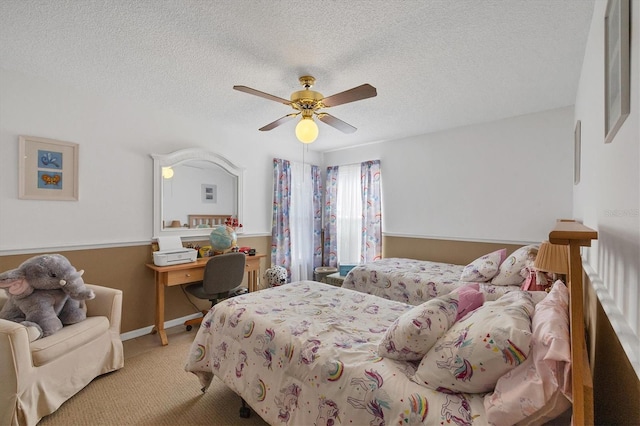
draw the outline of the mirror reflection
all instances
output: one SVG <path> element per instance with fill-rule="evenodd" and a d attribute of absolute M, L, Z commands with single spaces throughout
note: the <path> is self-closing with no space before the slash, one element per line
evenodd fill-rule
<path fill-rule="evenodd" d="M 156 237 L 163 235 L 198 236 L 208 235 L 213 226 L 224 224 L 227 218 L 236 218 L 241 224 L 242 186 L 242 170 L 221 156 L 207 151 L 191 149 L 178 151 L 165 155 L 157 154 L 151 155 L 154 159 L 154 232 Z"/>

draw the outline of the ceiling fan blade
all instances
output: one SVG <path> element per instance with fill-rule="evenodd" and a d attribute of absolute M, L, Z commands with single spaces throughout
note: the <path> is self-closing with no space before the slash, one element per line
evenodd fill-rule
<path fill-rule="evenodd" d="M 261 97 L 267 99 L 275 101 L 286 105 L 290 105 L 291 103 L 290 101 L 261 91 L 247 87 L 248 86 L 235 85 L 237 86 L 233 86 L 233 89 L 246 93 Z"/>
<path fill-rule="evenodd" d="M 268 131 L 273 129 L 287 122 L 296 116 L 300 114 L 301 113 L 291 113 L 274 121 L 274 122 L 268 124 L 259 129 L 261 131 Z"/>
<path fill-rule="evenodd" d="M 357 129 L 349 124 L 329 114 L 325 113 L 318 113 L 317 115 L 319 120 L 339 130 L 344 133 L 354 133 Z"/>
<path fill-rule="evenodd" d="M 331 107 L 368 98 L 374 97 L 378 94 L 376 88 L 367 83 L 362 85 L 334 95 L 324 98 L 322 101 L 325 107 Z"/>

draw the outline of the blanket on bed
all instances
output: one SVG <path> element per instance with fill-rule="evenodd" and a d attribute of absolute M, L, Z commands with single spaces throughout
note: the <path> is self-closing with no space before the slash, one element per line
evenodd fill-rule
<path fill-rule="evenodd" d="M 417 363 L 380 357 L 376 349 L 385 332 L 401 314 L 411 309 L 412 305 L 311 281 L 302 281 L 239 296 L 216 304 L 205 317 L 191 348 L 185 369 L 199 377 L 201 384 L 205 390 L 216 376 L 240 396 L 269 424 L 307 425 L 464 424 L 486 424 L 483 394 L 439 392 L 409 380 L 416 372 Z"/>
<path fill-rule="evenodd" d="M 399 301 L 413 305 L 418 305 L 434 298 L 448 294 L 456 288 L 471 283 L 461 281 L 461 274 L 466 266 L 445 263 L 403 258 L 387 258 L 354 267 L 347 275 L 342 286 L 344 288 L 378 296 L 387 299 Z M 487 300 L 494 300 L 509 291 L 518 290 L 520 286 L 510 286 L 494 285 L 490 283 L 480 283 L 480 289 L 485 295 Z"/>

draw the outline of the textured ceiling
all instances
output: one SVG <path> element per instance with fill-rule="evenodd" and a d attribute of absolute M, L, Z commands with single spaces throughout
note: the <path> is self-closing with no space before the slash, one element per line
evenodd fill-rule
<path fill-rule="evenodd" d="M 368 82 L 377 88 L 379 96 L 325 110 L 359 129 L 348 136 L 320 122 L 320 137 L 309 148 L 322 151 L 382 140 L 388 140 L 571 105 L 574 101 L 594 4 L 592 0 L 352 0 L 348 1 L 266 0 L 0 0 L 0 67 L 27 73 L 98 95 L 122 97 L 154 105 L 160 109 L 225 126 L 244 139 L 296 144 L 293 121 L 266 133 L 256 129 L 293 111 L 285 105 L 232 90 L 232 85 L 245 85 L 286 99 L 300 88 L 297 77 L 307 74 L 317 77 L 314 89 L 328 96 Z"/>

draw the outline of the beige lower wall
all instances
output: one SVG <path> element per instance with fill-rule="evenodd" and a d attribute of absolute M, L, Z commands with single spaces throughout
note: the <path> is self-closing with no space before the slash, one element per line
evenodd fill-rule
<path fill-rule="evenodd" d="M 600 425 L 640 425 L 640 381 L 623 348 L 600 302 L 588 277 L 585 275 L 585 283 L 587 340 L 594 384 L 594 404 L 595 424 Z"/>
<path fill-rule="evenodd" d="M 144 264 L 152 262 L 151 245 L 109 248 L 60 251 L 76 268 L 85 270 L 83 277 L 85 282 L 123 290 L 123 307 L 121 333 L 124 333 L 154 325 L 155 301 L 154 272 Z M 167 321 L 196 313 L 200 309 L 207 309 L 211 304 L 207 301 L 203 301 L 191 296 L 187 296 L 180 286 L 166 288 L 165 319 Z M 267 258 L 262 258 L 260 278 L 265 269 L 270 265 L 269 255 L 271 241 L 271 237 L 238 238 L 239 245 L 256 248 L 257 252 L 268 254 Z M 0 272 L 18 267 L 20 263 L 40 253 L 0 256 Z"/>
<path fill-rule="evenodd" d="M 144 265 L 152 262 L 151 245 L 64 251 L 59 252 L 67 257 L 76 268 L 85 270 L 84 278 L 85 282 L 123 290 L 123 300 L 122 333 L 144 328 L 154 324 L 155 304 L 154 273 Z M 504 247 L 510 253 L 520 246 L 514 245 L 415 238 L 390 237 L 384 236 L 383 241 L 383 257 L 404 257 L 460 264 L 466 264 L 482 255 Z M 208 308 L 210 303 L 186 294 L 180 286 L 166 288 L 165 321 L 186 316 Z M 270 254 L 271 236 L 239 238 L 238 245 L 254 247 L 260 253 Z M 0 256 L 0 272 L 15 268 L 23 261 L 40 253 L 18 255 Z M 264 270 L 270 266 L 269 256 L 261 261 L 261 278 Z M 204 241 L 199 245 L 204 245 L 208 242 Z"/>
<path fill-rule="evenodd" d="M 388 258 L 393 257 L 414 259 L 465 265 L 483 255 L 506 247 L 508 255 L 523 245 L 480 242 L 470 242 L 450 240 L 419 238 L 413 238 L 389 236 L 383 236 L 383 257 Z"/>

